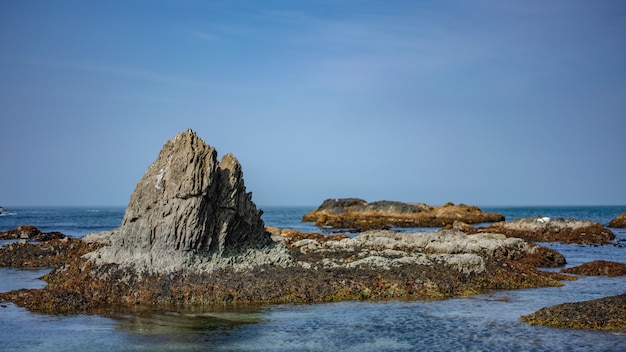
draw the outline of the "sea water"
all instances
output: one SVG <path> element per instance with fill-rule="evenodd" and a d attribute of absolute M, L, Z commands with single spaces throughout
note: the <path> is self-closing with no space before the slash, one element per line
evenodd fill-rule
<path fill-rule="evenodd" d="M 102 351 L 439 351 L 626 351 L 626 334 L 529 326 L 519 321 L 519 317 L 545 307 L 561 303 L 586 300 L 626 293 L 626 278 L 582 277 L 577 280 L 565 282 L 563 287 L 500 291 L 463 298 L 434 301 L 346 302 L 322 304 L 298 304 L 263 306 L 227 306 L 208 309 L 154 310 L 104 310 L 92 315 L 56 315 L 32 313 L 11 303 L 3 302 L 0 311 L 0 351 L 56 351 L 79 350 Z M 26 224 L 34 225 L 44 231 L 59 231 L 79 238 L 87 233 L 113 229 L 121 224 L 124 208 L 9 208 L 6 215 L 0 216 L 0 231 Z M 605 225 L 616 215 L 626 211 L 626 207 L 484 207 L 483 210 L 500 212 L 509 220 L 521 217 L 546 216 L 595 220 Z M 626 229 L 613 229 L 617 237 L 615 244 L 602 246 L 543 243 L 563 253 L 571 266 L 598 259 L 626 262 Z M 293 228 L 303 231 L 321 231 L 312 224 L 301 223 L 301 216 L 314 207 L 266 207 L 263 218 L 267 225 L 282 228 Z M 0 292 L 21 288 L 40 288 L 46 284 L 38 279 L 47 269 L 26 270 L 0 267 Z M 433 229 L 416 229 L 423 232 Z"/>

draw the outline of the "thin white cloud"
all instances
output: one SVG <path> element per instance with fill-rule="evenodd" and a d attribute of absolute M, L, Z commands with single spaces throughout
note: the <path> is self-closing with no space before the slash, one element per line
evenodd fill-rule
<path fill-rule="evenodd" d="M 187 77 L 150 70 L 137 67 L 84 62 L 67 61 L 63 60 L 45 59 L 12 56 L 8 55 L 0 55 L 0 60 L 29 65 L 95 73 L 113 75 L 128 78 L 132 78 L 147 81 L 200 88 L 211 89 L 253 89 L 253 87 L 248 87 L 224 84 L 213 84 L 203 80 L 191 79 Z"/>
<path fill-rule="evenodd" d="M 203 41 L 216 41 L 220 39 L 220 37 L 219 36 L 214 34 L 196 30 L 193 30 L 192 33 L 195 37 L 196 38 Z"/>

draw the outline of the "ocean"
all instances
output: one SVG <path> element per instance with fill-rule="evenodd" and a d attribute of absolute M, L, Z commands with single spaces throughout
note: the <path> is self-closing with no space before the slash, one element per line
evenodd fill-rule
<path fill-rule="evenodd" d="M 322 304 L 298 304 L 259 306 L 230 306 L 188 310 L 104 311 L 89 315 L 54 315 L 33 313 L 10 303 L 3 303 L 0 309 L 0 351 L 255 351 L 582 351 L 626 351 L 626 334 L 529 326 L 519 321 L 519 317 L 544 307 L 566 302 L 581 301 L 626 293 L 626 278 L 581 277 L 577 280 L 565 282 L 563 287 L 490 292 L 469 297 L 436 301 L 343 302 Z M 90 232 L 110 230 L 120 225 L 125 209 L 121 207 L 40 208 L 29 207 L 10 208 L 0 218 L 0 230 L 7 230 L 22 225 L 33 225 L 44 231 L 59 231 L 74 237 L 81 237 Z M 606 225 L 612 218 L 626 210 L 626 206 L 575 207 L 480 207 L 484 210 L 502 213 L 509 220 L 521 217 L 545 216 L 594 220 Z M 616 245 L 597 246 L 542 243 L 564 254 L 570 267 L 597 259 L 626 262 L 626 229 L 612 229 L 617 236 Z M 263 220 L 268 226 L 320 232 L 313 224 L 300 222 L 301 216 L 315 207 L 263 207 Z M 30 269 L 0 268 L 0 292 L 23 288 L 40 288 L 46 284 L 39 279 L 48 269 Z M 410 231 L 430 231 L 434 229 L 410 229 Z"/>

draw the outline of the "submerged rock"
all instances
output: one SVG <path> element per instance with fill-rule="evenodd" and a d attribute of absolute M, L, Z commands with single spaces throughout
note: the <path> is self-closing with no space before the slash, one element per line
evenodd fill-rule
<path fill-rule="evenodd" d="M 507 222 L 498 222 L 483 228 L 478 229 L 474 232 L 492 232 L 501 233 L 511 237 L 516 237 L 533 242 L 555 242 L 585 244 L 609 244 L 615 237 L 614 233 L 599 223 L 587 220 L 567 219 L 551 219 L 547 217 L 536 217 L 534 218 L 522 218 Z"/>
<path fill-rule="evenodd" d="M 356 198 L 345 198 L 343 199 L 327 199 L 316 209 L 304 215 L 302 221 L 307 222 L 314 222 L 318 226 L 326 226 L 336 228 L 367 230 L 376 229 L 388 229 L 392 227 L 439 227 L 452 224 L 456 221 L 460 221 L 473 224 L 487 222 L 504 221 L 504 215 L 493 213 L 483 212 L 477 207 L 463 204 L 457 205 L 450 203 L 437 207 L 432 206 L 422 203 L 408 203 L 389 201 L 378 201 L 369 203 L 364 200 Z"/>
<path fill-rule="evenodd" d="M 581 302 L 566 303 L 542 309 L 534 313 L 521 317 L 521 321 L 525 322 L 531 325 L 540 325 L 560 328 L 587 329 L 626 332 L 626 294 L 616 296 L 603 298 L 589 301 Z"/>
<path fill-rule="evenodd" d="M 626 228 L 626 212 L 616 216 L 616 217 L 609 222 L 608 227 L 617 228 Z"/>
<path fill-rule="evenodd" d="M 246 265 L 288 263 L 290 259 L 286 250 L 273 242 L 261 218 L 262 211 L 258 210 L 245 189 L 241 166 L 233 155 L 227 154 L 218 162 L 216 149 L 208 145 L 191 130 L 178 134 L 164 145 L 156 160 L 149 168 L 137 185 L 132 195 L 120 228 L 116 229 L 107 240 L 110 244 L 86 256 L 99 265 L 111 263 L 141 271 L 164 273 L 181 270 L 195 270 L 204 271 L 238 262 Z"/>

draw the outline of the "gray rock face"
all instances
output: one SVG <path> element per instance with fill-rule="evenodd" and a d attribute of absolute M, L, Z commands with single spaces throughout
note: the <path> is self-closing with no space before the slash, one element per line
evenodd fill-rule
<path fill-rule="evenodd" d="M 111 245 L 100 250 L 91 258 L 99 262 L 125 263 L 148 268 L 152 271 L 168 271 L 203 262 L 208 263 L 210 258 L 242 255 L 251 251 L 271 251 L 276 245 L 266 231 L 261 216 L 262 212 L 256 208 L 245 188 L 241 166 L 233 155 L 227 154 L 218 162 L 216 149 L 208 145 L 191 130 L 178 134 L 164 145 L 157 159 L 149 168 L 137 185 L 124 216 L 121 227 L 115 230 L 111 238 Z M 269 262 L 276 260 L 284 263 L 288 258 L 275 253 L 276 258 L 267 258 Z M 247 261 L 240 258 L 241 263 Z"/>

